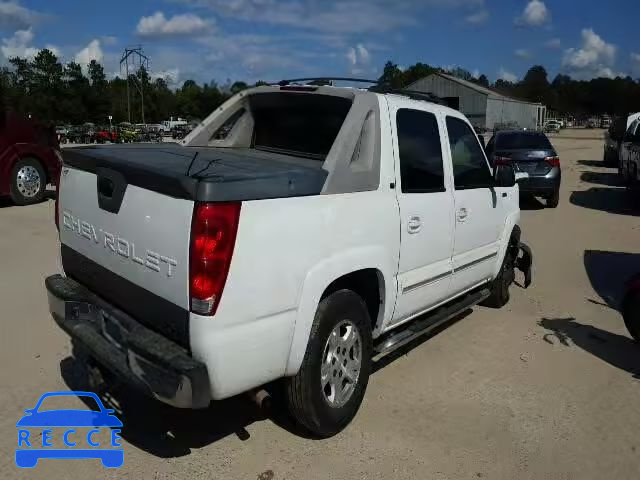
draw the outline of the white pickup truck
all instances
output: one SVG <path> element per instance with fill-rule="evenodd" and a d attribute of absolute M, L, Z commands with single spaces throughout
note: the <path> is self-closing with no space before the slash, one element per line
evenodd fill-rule
<path fill-rule="evenodd" d="M 205 408 L 211 402 L 254 389 L 281 378 L 293 419 L 319 437 L 331 436 L 349 424 L 361 404 L 375 358 L 387 354 L 479 302 L 497 308 L 507 303 L 516 268 L 523 270 L 525 287 L 531 282 L 531 252 L 520 240 L 518 188 L 514 171 L 505 165 L 492 172 L 473 127 L 461 113 L 433 102 L 420 100 L 412 92 L 382 93 L 361 89 L 286 84 L 248 89 L 226 101 L 179 145 L 98 146 L 66 150 L 56 207 L 64 274 L 46 278 L 50 309 L 55 320 L 101 369 L 169 404 L 185 408 Z"/>

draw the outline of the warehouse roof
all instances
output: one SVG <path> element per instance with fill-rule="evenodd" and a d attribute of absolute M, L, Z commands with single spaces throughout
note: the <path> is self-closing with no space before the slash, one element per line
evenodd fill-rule
<path fill-rule="evenodd" d="M 425 78 L 435 75 L 457 83 L 463 86 L 482 94 L 487 95 L 493 98 L 532 104 L 537 104 L 537 103 L 504 95 L 494 90 L 460 78 L 447 74 L 438 72 L 430 75 Z M 412 87 L 420 81 L 420 79 L 409 86 L 408 89 L 412 89 Z"/>

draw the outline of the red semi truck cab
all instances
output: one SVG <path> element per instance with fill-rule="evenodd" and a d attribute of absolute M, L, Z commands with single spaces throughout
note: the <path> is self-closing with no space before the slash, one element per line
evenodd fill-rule
<path fill-rule="evenodd" d="M 47 184 L 56 184 L 61 164 L 61 157 L 58 143 L 54 128 L 49 128 L 37 122 L 13 112 L 0 112 L 0 196 L 10 196 L 17 205 L 25 205 L 39 202 L 44 196 Z"/>

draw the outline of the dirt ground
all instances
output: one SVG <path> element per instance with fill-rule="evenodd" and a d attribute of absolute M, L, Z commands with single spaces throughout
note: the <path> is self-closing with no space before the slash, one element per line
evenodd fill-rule
<path fill-rule="evenodd" d="M 56 233 L 53 223 L 53 200 L 31 207 L 14 207 L 5 202 L 0 209 L 0 302 L 2 314 L 0 325 L 0 469 L 3 478 L 133 478 L 140 479 L 199 478 L 298 479 L 414 478 L 419 479 L 640 479 L 640 347 L 631 342 L 616 308 L 624 278 L 633 271 L 640 271 L 640 212 L 631 208 L 614 170 L 602 167 L 602 131 L 569 130 L 551 139 L 559 151 L 564 171 L 559 208 L 546 210 L 538 200 L 524 202 L 522 215 L 523 237 L 534 251 L 534 283 L 528 291 L 513 287 L 511 304 L 499 311 L 478 307 L 452 325 L 394 359 L 377 365 L 359 414 L 345 431 L 331 440 L 310 440 L 293 429 L 278 410 L 265 418 L 244 396 L 221 402 L 202 412 L 176 411 L 145 400 L 121 395 L 125 462 L 119 470 L 105 470 L 98 460 L 42 460 L 34 470 L 19 470 L 14 463 L 17 434 L 16 423 L 25 408 L 32 408 L 44 391 L 73 389 L 78 377 L 67 338 L 49 317 L 43 283 L 45 276 L 58 271 Z"/>

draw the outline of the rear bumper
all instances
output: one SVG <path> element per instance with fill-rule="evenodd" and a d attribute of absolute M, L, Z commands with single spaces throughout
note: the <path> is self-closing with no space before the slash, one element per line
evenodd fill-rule
<path fill-rule="evenodd" d="M 553 167 L 545 176 L 531 176 L 528 178 L 523 180 L 518 183 L 520 192 L 523 193 L 545 195 L 549 195 L 560 188 L 561 178 L 561 171 L 559 167 Z"/>
<path fill-rule="evenodd" d="M 206 408 L 211 400 L 207 369 L 204 364 L 193 359 L 183 347 L 148 329 L 126 314 L 108 304 L 74 280 L 55 274 L 45 280 L 51 314 L 58 325 L 75 341 L 85 348 L 98 363 L 112 372 L 125 383 L 170 405 L 181 408 Z"/>

